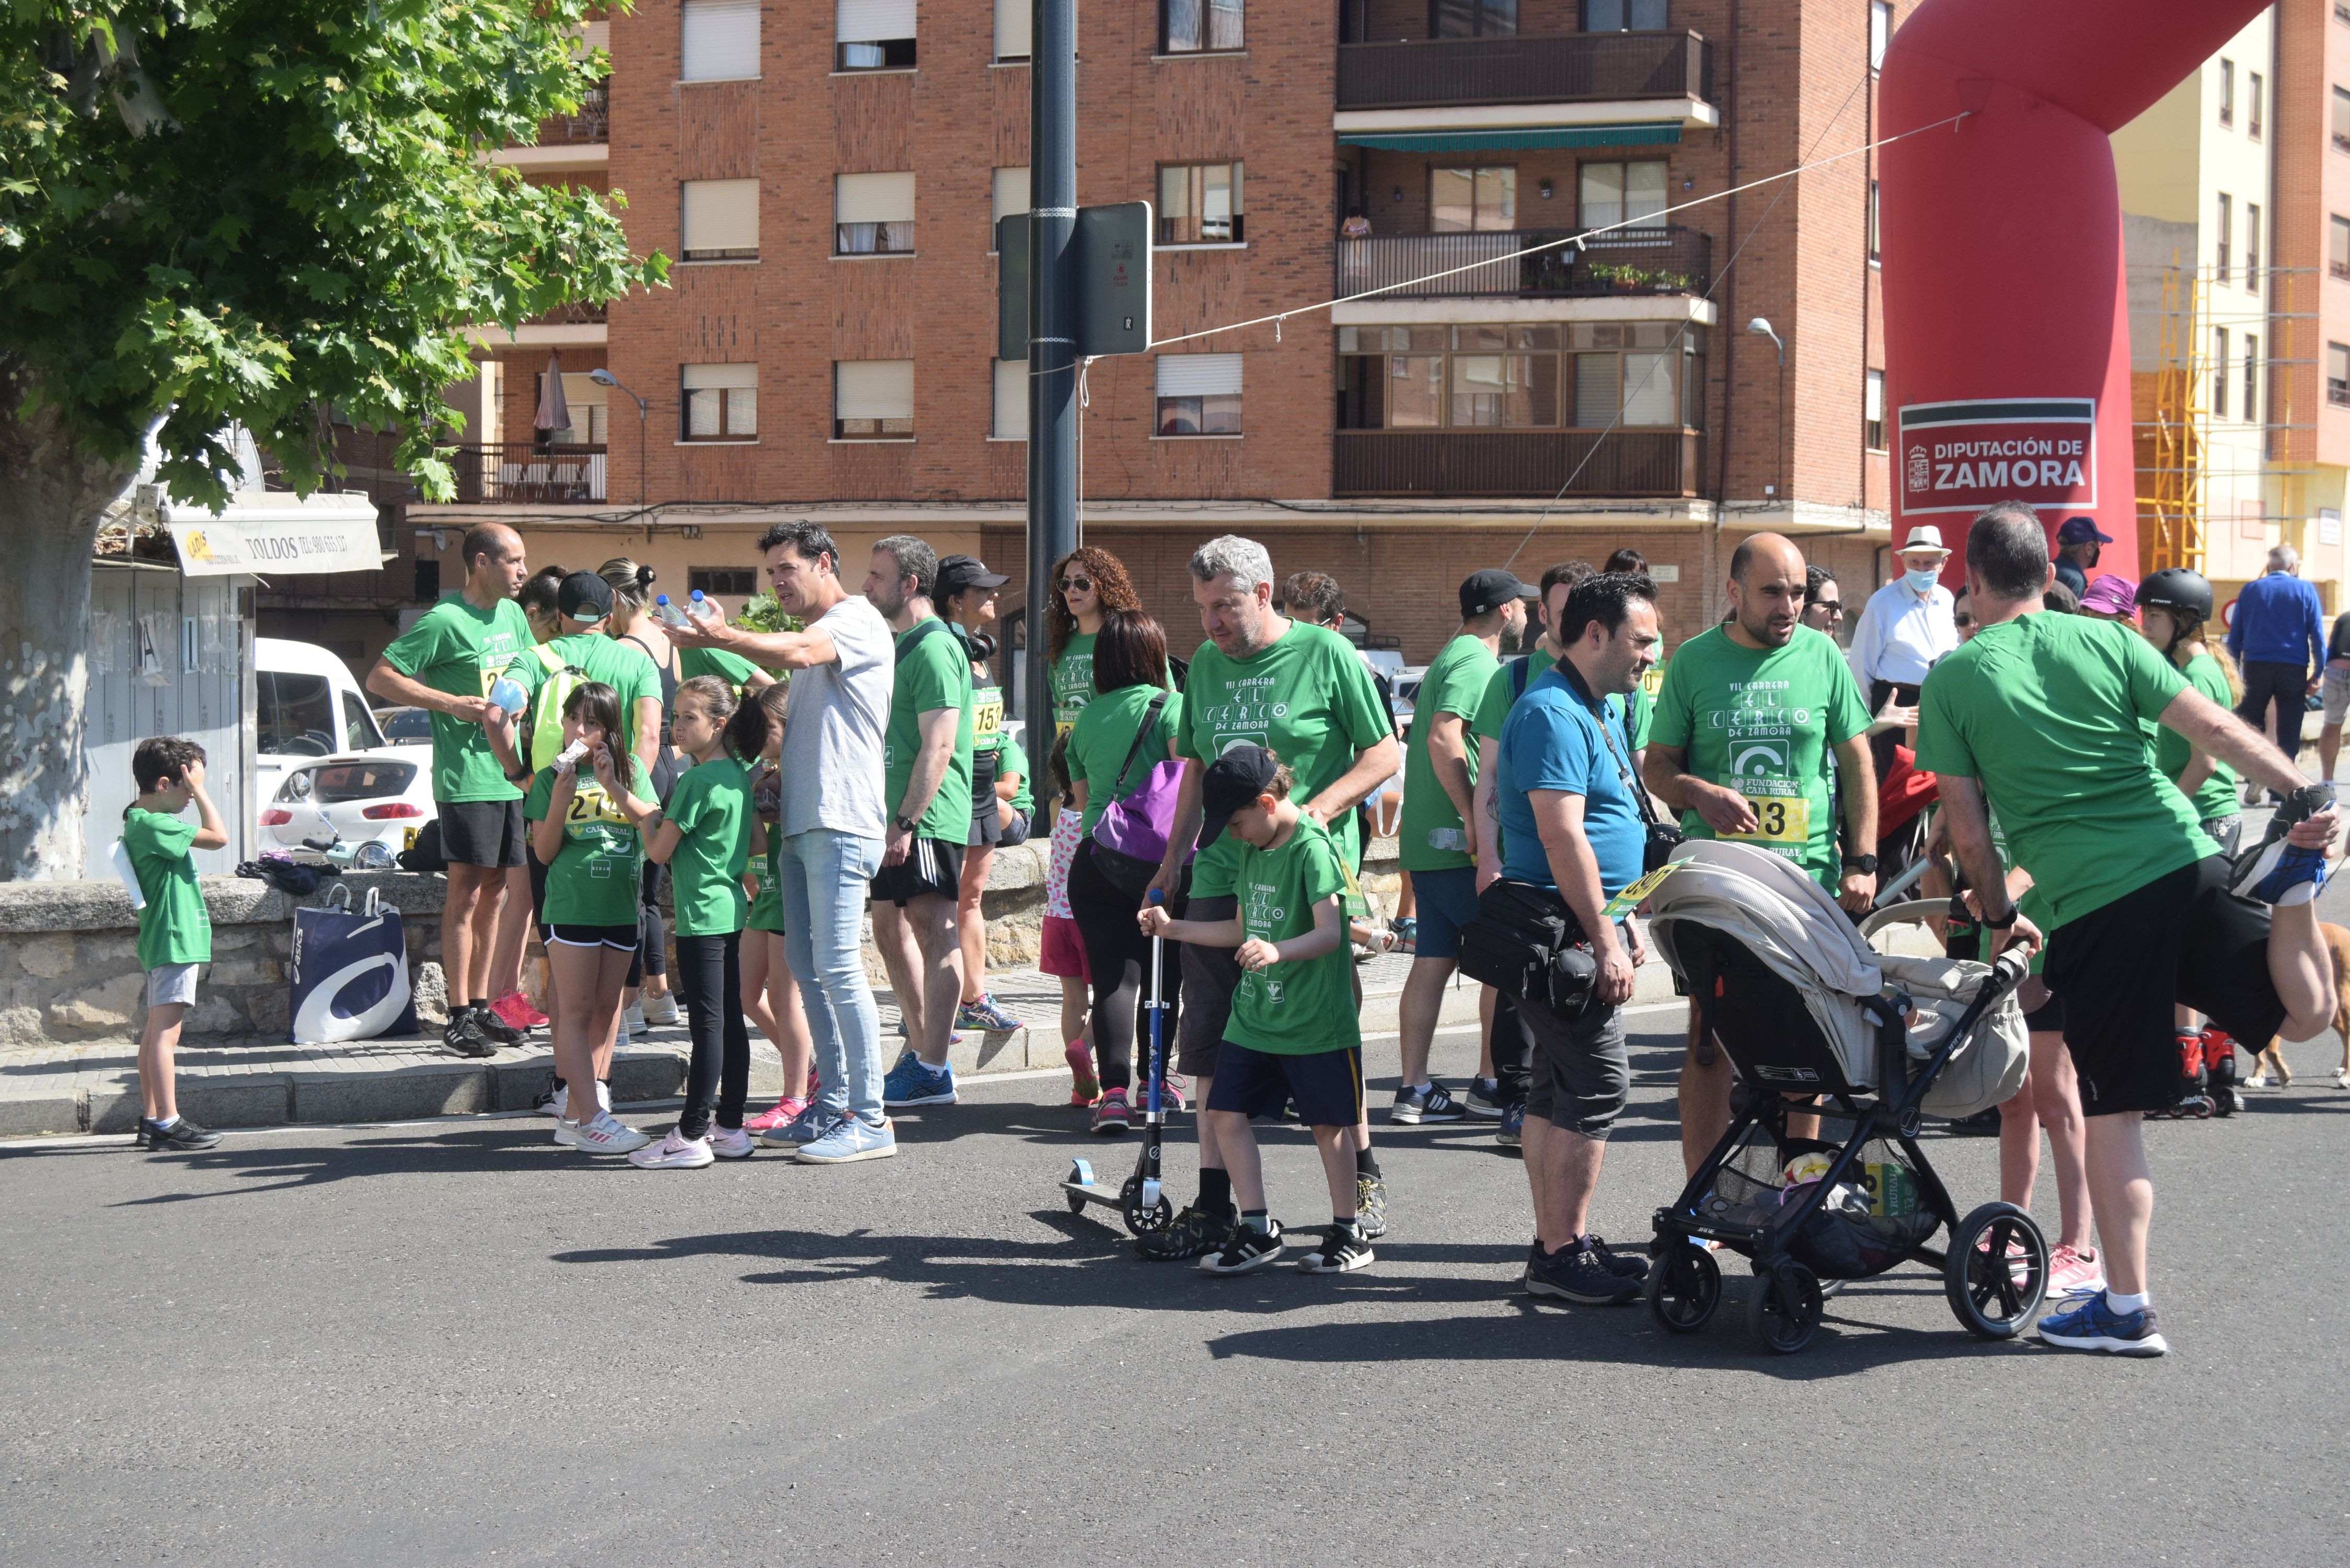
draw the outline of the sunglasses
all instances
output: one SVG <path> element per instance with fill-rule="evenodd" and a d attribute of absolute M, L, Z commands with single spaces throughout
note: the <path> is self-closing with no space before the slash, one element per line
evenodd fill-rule
<path fill-rule="evenodd" d="M 1839 601 L 1816 601 L 1812 607 L 1821 611 L 1832 618 L 1841 618 L 1844 613 L 1844 607 Z"/>
<path fill-rule="evenodd" d="M 1076 577 L 1065 576 L 1059 580 L 1058 587 L 1064 592 L 1091 592 L 1095 586 L 1091 579 L 1080 576 Z"/>
<path fill-rule="evenodd" d="M 1964 614 L 1954 615 L 1954 623 L 1956 627 L 1962 628 L 1970 627 L 1975 624 L 1971 617 Z"/>

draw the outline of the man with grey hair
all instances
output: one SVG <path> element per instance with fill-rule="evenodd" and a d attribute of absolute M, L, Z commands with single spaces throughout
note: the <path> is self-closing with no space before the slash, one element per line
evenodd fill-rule
<path fill-rule="evenodd" d="M 2265 573 L 2239 594 L 2226 638 L 2227 649 L 2241 669 L 2243 693 L 2236 713 L 2256 730 L 2274 734 L 2279 749 L 2291 758 L 2298 754 L 2307 696 L 2317 690 L 2319 675 L 2325 665 L 2327 637 L 2315 587 L 2298 576 L 2298 553 L 2289 545 L 2280 545 L 2270 550 Z M 2272 732 L 2267 713 L 2272 701 L 2276 711 Z"/>
<path fill-rule="evenodd" d="M 1291 798 L 1336 841 L 1352 885 L 1363 854 L 1354 807 L 1400 766 L 1392 720 L 1351 643 L 1325 628 L 1286 618 L 1273 607 L 1274 574 L 1269 554 L 1260 543 L 1227 535 L 1199 546 L 1189 565 L 1205 636 L 1190 668 L 1175 751 L 1186 763 L 1166 859 L 1151 886 L 1171 902 L 1184 893 L 1183 873 L 1202 822 L 1202 787 L 1206 767 L 1235 744 L 1263 746 L 1291 769 L 1296 782 Z M 1229 951 L 1185 943 L 1178 1070 L 1193 1077 L 1195 1103 L 1207 1106 L 1238 969 Z M 1164 1259 L 1195 1258 L 1221 1246 L 1236 1216 L 1209 1117 L 1200 1117 L 1201 1193 L 1168 1231 L 1144 1238 L 1143 1256 Z M 1240 853 L 1233 835 L 1217 837 L 1191 867 L 1189 919 L 1224 920 L 1237 913 Z M 1357 1214 L 1367 1236 L 1384 1232 L 1384 1190 L 1373 1154 L 1357 1147 Z"/>

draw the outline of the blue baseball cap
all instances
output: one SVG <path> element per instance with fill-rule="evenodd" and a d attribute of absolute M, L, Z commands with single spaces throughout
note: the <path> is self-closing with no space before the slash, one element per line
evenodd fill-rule
<path fill-rule="evenodd" d="M 2060 527 L 2056 535 L 2059 546 L 2094 541 L 2102 544 L 2114 542 L 2113 538 L 2101 532 L 2092 518 L 2085 516 L 2075 516 L 2066 520 Z"/>

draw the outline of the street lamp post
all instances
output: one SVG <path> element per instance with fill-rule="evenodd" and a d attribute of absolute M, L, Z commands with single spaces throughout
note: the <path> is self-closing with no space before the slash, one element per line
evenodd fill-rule
<path fill-rule="evenodd" d="M 646 434 L 648 400 L 619 382 L 608 369 L 599 368 L 589 371 L 589 379 L 597 384 L 620 390 L 635 401 L 639 411 L 639 513 L 643 512 L 646 505 L 647 461 Z"/>
<path fill-rule="evenodd" d="M 1758 316 L 1750 319 L 1747 329 L 1750 333 L 1768 337 L 1777 349 L 1778 373 L 1778 392 L 1774 422 L 1774 468 L 1778 482 L 1771 488 L 1774 497 L 1789 504 L 1792 522 L 1792 503 L 1785 495 L 1784 474 L 1785 457 L 1783 440 L 1783 422 L 1786 394 L 1784 382 L 1785 362 L 1785 345 L 1766 318 Z"/>

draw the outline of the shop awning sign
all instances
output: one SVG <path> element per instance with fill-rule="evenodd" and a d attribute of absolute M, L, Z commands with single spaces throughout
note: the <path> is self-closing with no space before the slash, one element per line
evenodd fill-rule
<path fill-rule="evenodd" d="M 272 509 L 274 514 L 255 515 L 255 509 L 233 511 L 224 517 L 197 514 L 189 521 L 173 520 L 169 525 L 184 576 L 243 575 L 270 576 L 378 570 L 383 562 L 372 505 L 363 509 L 337 508 L 341 516 L 323 510 Z"/>
<path fill-rule="evenodd" d="M 2095 504 L 2095 399 L 1969 399 L 1902 407 L 1898 412 L 1900 510 L 1904 514 L 1976 512 L 1996 502 L 2013 500 L 2039 508 L 2092 509 Z"/>

